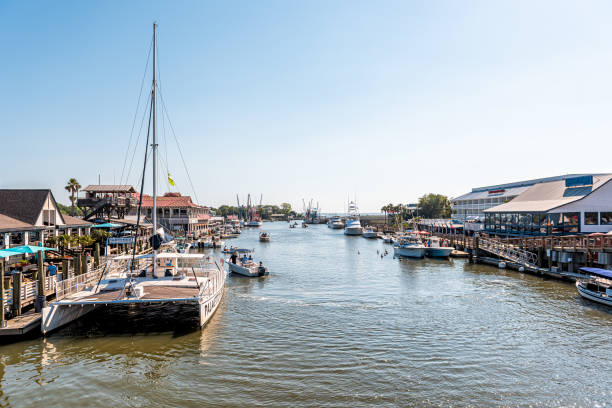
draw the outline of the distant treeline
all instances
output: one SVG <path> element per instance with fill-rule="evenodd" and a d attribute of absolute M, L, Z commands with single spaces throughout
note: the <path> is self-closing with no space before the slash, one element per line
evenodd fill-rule
<path fill-rule="evenodd" d="M 266 219 L 270 218 L 273 214 L 292 215 L 296 215 L 296 213 L 292 208 L 291 204 L 287 203 L 281 203 L 280 206 L 268 204 L 265 204 L 261 206 L 255 206 L 256 210 L 261 213 L 262 218 Z M 215 209 L 211 209 L 219 216 L 236 215 L 240 214 L 239 213 L 239 208 L 236 206 L 223 205 Z M 242 208 L 242 214 L 245 215 L 246 213 L 246 208 L 244 205 Z"/>

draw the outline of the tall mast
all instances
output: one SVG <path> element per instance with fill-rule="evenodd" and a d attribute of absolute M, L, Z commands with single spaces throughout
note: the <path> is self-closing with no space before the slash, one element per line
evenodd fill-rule
<path fill-rule="evenodd" d="M 153 221 L 154 235 L 157 234 L 158 225 L 157 220 L 157 207 L 156 203 L 157 189 L 157 153 L 156 130 L 156 30 L 157 24 L 153 22 L 153 56 L 152 97 L 153 121 L 152 153 L 153 189 Z M 153 255 L 153 276 L 156 277 L 157 261 L 157 250 L 154 250 Z"/>

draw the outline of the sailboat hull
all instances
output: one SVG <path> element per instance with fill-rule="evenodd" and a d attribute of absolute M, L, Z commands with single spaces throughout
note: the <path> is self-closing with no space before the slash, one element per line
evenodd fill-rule
<path fill-rule="evenodd" d="M 48 334 L 76 320 L 94 310 L 95 305 L 71 305 L 53 304 L 42 309 L 41 333 L 44 335 Z"/>

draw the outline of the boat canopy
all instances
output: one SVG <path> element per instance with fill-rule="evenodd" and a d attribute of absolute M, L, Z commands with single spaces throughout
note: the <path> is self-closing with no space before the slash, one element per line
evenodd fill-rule
<path fill-rule="evenodd" d="M 579 269 L 590 274 L 599 276 L 612 279 L 612 270 L 609 270 L 591 267 L 583 267 Z"/>
<path fill-rule="evenodd" d="M 107 221 L 107 223 L 92 225 L 91 228 L 116 228 L 125 226 L 123 224 L 109 223 Z"/>

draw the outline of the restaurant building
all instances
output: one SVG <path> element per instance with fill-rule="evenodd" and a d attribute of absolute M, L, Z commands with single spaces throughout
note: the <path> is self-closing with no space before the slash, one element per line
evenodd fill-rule
<path fill-rule="evenodd" d="M 571 174 L 558 176 L 528 180 L 510 183 L 481 187 L 473 188 L 471 192 L 462 195 L 451 200 L 452 219 L 462 222 L 468 221 L 479 220 L 483 221 L 485 217 L 485 211 L 491 208 L 508 202 L 525 192 L 533 186 L 542 183 L 546 183 L 565 180 L 585 176 L 601 176 L 601 174 Z"/>
<path fill-rule="evenodd" d="M 528 236 L 567 235 L 597 233 L 609 233 L 612 229 L 612 174 L 599 174 L 597 175 L 583 175 L 563 178 L 558 180 L 538 183 L 527 188 L 521 193 L 510 201 L 484 210 L 484 231 L 490 234 L 501 236 Z"/>
<path fill-rule="evenodd" d="M 208 233 L 209 223 L 211 216 L 209 207 L 201 206 L 194 203 L 190 196 L 183 196 L 179 193 L 167 193 L 162 196 L 158 196 L 156 200 L 158 223 L 172 232 L 197 237 Z M 147 219 L 152 220 L 153 197 L 148 195 L 143 195 L 142 202 L 142 210 Z"/>

